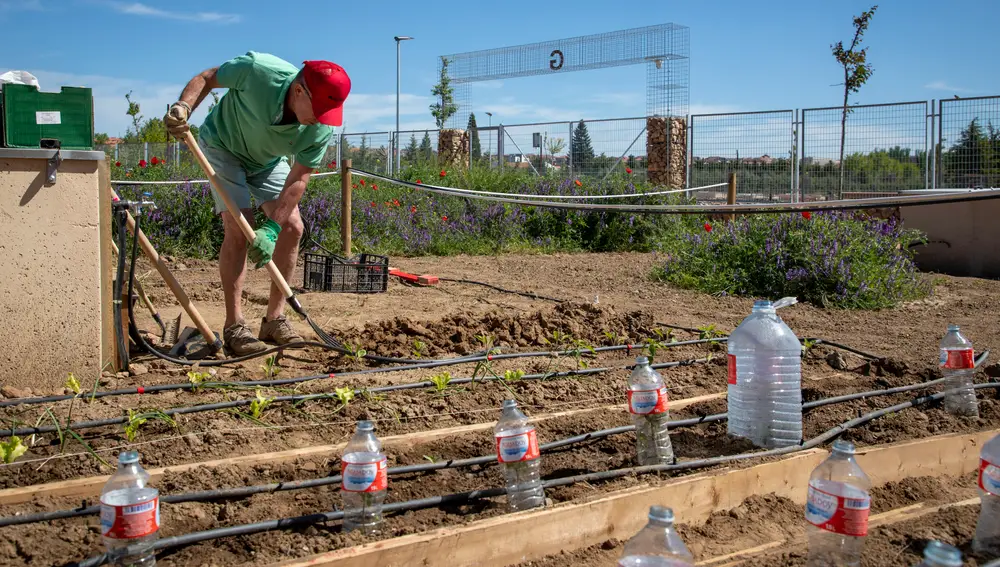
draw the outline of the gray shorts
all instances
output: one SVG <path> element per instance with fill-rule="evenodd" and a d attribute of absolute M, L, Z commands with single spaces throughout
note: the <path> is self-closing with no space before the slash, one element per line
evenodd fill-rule
<path fill-rule="evenodd" d="M 251 209 L 251 196 L 258 206 L 265 202 L 276 200 L 283 189 L 290 171 L 290 167 L 286 158 L 281 159 L 273 168 L 248 175 L 242 163 L 233 155 L 227 151 L 202 145 L 202 151 L 215 171 L 218 182 L 240 209 Z M 224 201 L 218 196 L 213 187 L 212 194 L 217 214 L 227 210 Z"/>

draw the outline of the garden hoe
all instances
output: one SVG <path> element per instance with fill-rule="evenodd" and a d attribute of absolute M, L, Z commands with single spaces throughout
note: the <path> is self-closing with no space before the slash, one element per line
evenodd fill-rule
<path fill-rule="evenodd" d="M 184 140 L 201 167 L 205 172 L 216 192 L 224 202 L 229 213 L 237 222 L 247 240 L 252 243 L 255 238 L 254 230 L 231 198 L 218 182 L 214 169 L 205 157 L 193 135 L 189 131 L 184 134 Z M 282 292 L 288 304 L 309 324 L 320 340 L 329 345 L 335 347 L 342 348 L 342 345 L 310 319 L 276 265 L 272 259 L 267 263 L 266 268 L 272 281 Z"/>

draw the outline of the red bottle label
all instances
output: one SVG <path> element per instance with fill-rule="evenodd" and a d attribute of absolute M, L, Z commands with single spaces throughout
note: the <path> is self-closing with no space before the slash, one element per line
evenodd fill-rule
<path fill-rule="evenodd" d="M 539 457 L 540 453 L 535 430 L 531 429 L 530 431 L 524 433 L 504 436 L 496 436 L 496 442 L 498 462 L 503 463 L 527 461 L 535 459 Z"/>
<path fill-rule="evenodd" d="M 641 415 L 658 414 L 668 411 L 668 394 L 665 385 L 657 388 L 634 390 L 627 390 L 628 404 L 629 413 Z"/>
<path fill-rule="evenodd" d="M 972 349 L 965 349 L 961 350 L 950 350 L 942 353 L 941 357 L 941 367 L 947 369 L 970 369 L 974 367 L 974 354 Z"/>
<path fill-rule="evenodd" d="M 345 492 L 375 492 L 387 489 L 387 460 L 384 456 L 381 460 L 363 463 L 349 463 L 342 461 L 342 487 Z"/>
<path fill-rule="evenodd" d="M 118 506 L 101 503 L 101 521 L 102 533 L 105 537 L 117 539 L 132 539 L 144 537 L 154 533 L 159 529 L 160 521 L 158 496 L 144 503 Z"/>
<path fill-rule="evenodd" d="M 854 495 L 848 497 L 840 496 L 821 490 L 811 482 L 808 491 L 806 511 L 806 519 L 815 526 L 821 529 L 846 536 L 867 536 L 870 505 L 870 498 L 868 494 L 857 490 L 853 490 Z"/>
<path fill-rule="evenodd" d="M 727 354 L 728 380 L 728 384 L 735 385 L 737 381 L 736 356 L 732 354 Z"/>
<path fill-rule="evenodd" d="M 998 467 L 986 459 L 981 459 L 980 464 L 978 480 L 978 484 L 981 489 L 986 492 L 995 495 L 1000 495 L 1000 467 Z"/>

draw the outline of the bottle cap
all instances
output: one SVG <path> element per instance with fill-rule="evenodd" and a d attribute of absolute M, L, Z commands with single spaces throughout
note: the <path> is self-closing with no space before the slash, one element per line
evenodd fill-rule
<path fill-rule="evenodd" d="M 671 508 L 663 506 L 655 505 L 650 507 L 648 517 L 651 520 L 666 523 L 674 523 L 674 514 Z"/>
<path fill-rule="evenodd" d="M 512 409 L 517 407 L 517 401 L 512 399 L 508 399 L 503 401 L 503 409 Z"/>
<path fill-rule="evenodd" d="M 925 547 L 924 554 L 925 559 L 932 560 L 939 565 L 949 567 L 961 567 L 963 564 L 961 551 L 954 546 L 934 540 Z"/>
<path fill-rule="evenodd" d="M 856 453 L 854 444 L 848 441 L 841 439 L 837 439 L 832 446 L 833 451 L 841 453 L 850 455 L 854 455 Z"/>
<path fill-rule="evenodd" d="M 753 311 L 758 311 L 756 312 L 765 311 L 767 312 L 775 310 L 773 305 L 771 301 L 767 300 L 755 300 L 753 307 Z"/>
<path fill-rule="evenodd" d="M 139 456 L 138 452 L 133 450 L 120 452 L 118 460 L 120 464 L 131 464 L 139 462 Z"/>
<path fill-rule="evenodd" d="M 960 329 L 959 325 L 955 324 L 950 324 L 948 327 L 948 331 L 951 332 L 956 332 L 960 330 Z"/>
<path fill-rule="evenodd" d="M 644 356 L 638 356 L 636 360 L 636 365 L 646 365 L 650 362 L 649 361 L 648 357 Z"/>
<path fill-rule="evenodd" d="M 375 427 L 373 422 L 369 420 L 362 420 L 357 422 L 357 431 L 362 432 L 367 432 L 374 431 Z"/>

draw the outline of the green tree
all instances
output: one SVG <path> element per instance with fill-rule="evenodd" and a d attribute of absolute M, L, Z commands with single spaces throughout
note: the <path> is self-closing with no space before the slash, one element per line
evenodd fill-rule
<path fill-rule="evenodd" d="M 95 146 L 102 145 L 106 145 L 109 140 L 109 135 L 106 133 L 96 133 L 94 136 L 94 140 L 93 142 Z"/>
<path fill-rule="evenodd" d="M 450 85 L 451 81 L 447 70 L 449 62 L 446 58 L 442 56 L 439 81 L 432 89 L 432 93 L 435 97 L 437 102 L 430 106 L 431 113 L 434 117 L 438 129 L 443 129 L 447 123 L 448 119 L 457 112 L 458 108 L 453 99 L 453 89 Z"/>
<path fill-rule="evenodd" d="M 471 160 L 475 161 L 480 159 L 482 155 L 481 146 L 476 119 L 474 113 L 470 113 L 467 129 L 470 136 L 470 156 Z"/>
<path fill-rule="evenodd" d="M 550 158 L 554 158 L 558 154 L 564 151 L 566 144 L 563 138 L 558 137 L 556 138 L 546 138 L 545 148 L 548 153 Z"/>
<path fill-rule="evenodd" d="M 842 41 L 831 45 L 832 54 L 843 68 L 844 76 L 844 90 L 841 129 L 840 152 L 840 167 L 841 173 L 839 187 L 839 193 L 843 193 L 844 151 L 846 131 L 846 122 L 847 116 L 850 111 L 848 104 L 850 94 L 858 92 L 863 84 L 868 80 L 873 72 L 873 68 L 867 62 L 867 47 L 861 48 L 860 43 L 878 6 L 874 5 L 871 9 L 854 18 L 853 23 L 855 30 L 854 36 L 849 48 L 845 49 Z"/>
<path fill-rule="evenodd" d="M 412 162 L 416 160 L 418 149 L 418 144 L 416 139 L 415 134 L 411 133 L 411 137 L 409 142 L 407 146 L 403 149 L 402 155 L 402 159 L 406 161 Z"/>
<path fill-rule="evenodd" d="M 574 130 L 570 148 L 571 158 L 573 166 L 578 172 L 588 167 L 594 158 L 594 152 L 590 136 L 585 123 L 581 119 Z"/>
<path fill-rule="evenodd" d="M 433 150 L 429 134 L 426 130 L 419 148 L 419 160 L 422 162 L 431 162 L 433 159 Z"/>

